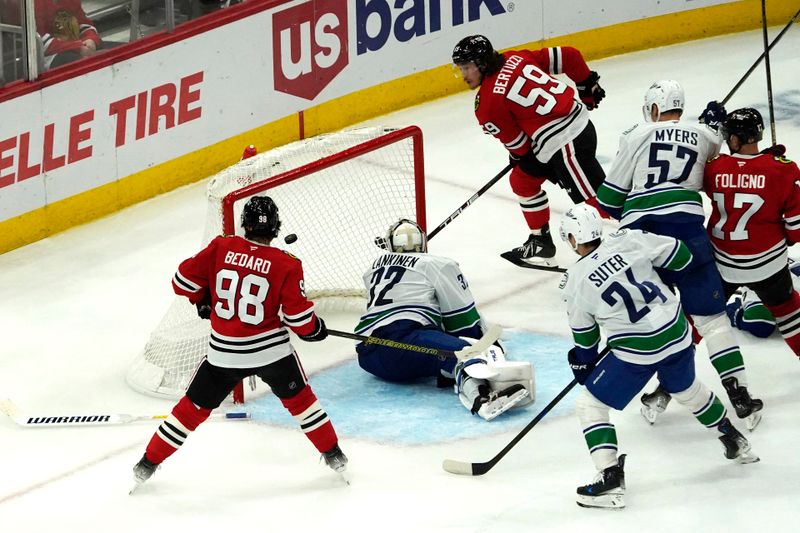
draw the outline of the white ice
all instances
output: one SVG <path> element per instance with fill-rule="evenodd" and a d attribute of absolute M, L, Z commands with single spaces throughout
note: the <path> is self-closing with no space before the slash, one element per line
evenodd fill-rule
<path fill-rule="evenodd" d="M 486 461 L 499 451 L 517 432 L 426 446 L 400 446 L 343 438 L 342 446 L 350 458 L 351 486 L 346 486 L 323 465 L 300 431 L 251 422 L 207 422 L 135 496 L 128 496 L 133 467 L 158 422 L 99 428 L 25 429 L 0 414 L 0 528 L 4 533 L 66 531 L 220 531 L 224 530 L 367 531 L 574 531 L 584 527 L 597 531 L 790 531 L 797 527 L 800 470 L 798 401 L 800 364 L 778 337 L 762 341 L 738 334 L 748 364 L 751 390 L 765 401 L 764 420 L 750 438 L 761 463 L 744 466 L 725 461 L 716 435 L 698 425 L 688 413 L 673 405 L 655 427 L 645 425 L 635 402 L 612 418 L 617 425 L 621 451 L 628 453 L 626 511 L 615 512 L 581 509 L 574 502 L 575 486 L 591 481 L 595 473 L 574 416 L 546 418 L 488 474 L 478 478 L 456 477 L 440 469 L 443 458 Z M 0 398 L 9 397 L 28 414 L 115 412 L 138 414 L 167 414 L 173 401 L 150 398 L 132 391 L 125 383 L 125 371 L 172 300 L 170 279 L 179 261 L 197 251 L 205 223 L 204 183 L 194 184 L 0 257 L 0 325 Z M 505 326 L 569 337 L 555 274 L 518 269 L 497 256 L 525 240 L 526 230 L 511 190 L 504 180 L 470 207 L 432 242 L 432 251 L 458 259 L 486 317 Z M 642 94 L 654 79 L 674 77 L 683 83 L 687 96 L 686 120 L 694 120 L 708 100 L 723 98 L 762 51 L 761 33 L 756 31 L 592 61 L 609 96 L 591 116 L 599 135 L 599 156 L 608 170 L 621 131 L 640 119 Z M 503 147 L 479 131 L 472 113 L 472 93 L 465 92 L 371 121 L 391 125 L 419 124 L 425 135 L 429 227 L 434 227 L 507 163 Z M 800 29 L 791 29 L 771 54 L 778 141 L 788 146 L 788 155 L 800 158 Z M 320 345 L 297 344 L 313 384 L 314 372 L 354 356 L 351 342 L 331 338 Z M 726 107 L 756 106 L 766 111 L 765 75 L 760 67 L 732 98 Z M 696 362 L 700 377 L 725 398 L 701 344 Z M 549 187 L 554 227 L 570 202 L 564 193 Z M 352 327 L 352 315 L 329 316 L 329 326 Z M 564 264 L 575 258 L 560 242 L 558 256 Z M 532 417 L 550 398 L 540 398 L 530 411 Z"/>

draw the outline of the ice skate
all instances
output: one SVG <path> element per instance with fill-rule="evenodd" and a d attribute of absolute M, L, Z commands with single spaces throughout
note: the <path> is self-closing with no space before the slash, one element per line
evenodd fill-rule
<path fill-rule="evenodd" d="M 146 453 L 133 468 L 134 478 L 135 483 L 128 494 L 133 494 L 139 487 L 142 484 L 148 480 L 160 466 L 159 464 L 153 463 L 146 458 Z"/>
<path fill-rule="evenodd" d="M 730 377 L 723 380 L 722 383 L 736 412 L 738 418 L 744 419 L 746 426 L 749 431 L 753 431 L 757 426 L 761 420 L 761 414 L 760 412 L 763 408 L 763 401 L 759 399 L 752 399 L 746 387 L 739 386 L 737 378 Z"/>
<path fill-rule="evenodd" d="M 522 384 L 515 384 L 500 391 L 493 391 L 484 396 L 479 397 L 476 401 L 478 415 L 488 421 L 489 421 L 516 405 L 528 396 L 529 393 Z"/>
<path fill-rule="evenodd" d="M 623 497 L 625 490 L 624 467 L 626 455 L 618 456 L 618 464 L 607 468 L 600 472 L 593 483 L 588 485 L 578 487 L 577 492 L 577 504 L 582 507 L 592 508 L 615 509 L 621 509 L 625 507 Z"/>
<path fill-rule="evenodd" d="M 671 395 L 666 391 L 659 385 L 653 392 L 643 394 L 641 397 L 642 406 L 640 411 L 643 416 L 651 425 L 654 424 L 659 414 L 663 413 L 671 400 Z"/>
<path fill-rule="evenodd" d="M 520 246 L 502 254 L 501 257 L 519 266 L 526 268 L 549 267 L 557 267 L 557 264 L 554 259 L 556 249 L 551 236 L 548 224 L 542 228 L 542 235 L 537 235 L 531 234 L 526 242 Z"/>
<path fill-rule="evenodd" d="M 719 438 L 725 448 L 725 457 L 736 461 L 741 464 L 745 464 L 757 462 L 761 459 L 751 451 L 751 446 L 748 440 L 731 424 L 730 420 L 726 416 L 719 425 L 718 429 L 722 434 Z"/>

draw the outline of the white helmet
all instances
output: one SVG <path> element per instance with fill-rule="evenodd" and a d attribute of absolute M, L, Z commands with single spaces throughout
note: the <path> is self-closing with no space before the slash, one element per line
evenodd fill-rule
<path fill-rule="evenodd" d="M 674 80 L 660 80 L 652 84 L 645 94 L 644 100 L 643 111 L 645 121 L 652 122 L 651 111 L 652 106 L 655 105 L 657 109 L 657 113 L 656 122 L 663 113 L 673 110 L 683 110 L 685 103 L 685 96 L 684 91 L 680 84 Z"/>
<path fill-rule="evenodd" d="M 598 211 L 593 207 L 586 204 L 578 204 L 569 209 L 561 219 L 559 231 L 562 240 L 569 243 L 568 235 L 572 235 L 575 239 L 575 245 L 572 249 L 577 249 L 577 244 L 584 244 L 601 238 L 603 230 L 602 221 Z"/>
<path fill-rule="evenodd" d="M 401 219 L 390 226 L 387 237 L 388 249 L 393 252 L 399 253 L 408 252 L 427 252 L 427 237 L 418 224 L 411 220 L 407 219 Z"/>

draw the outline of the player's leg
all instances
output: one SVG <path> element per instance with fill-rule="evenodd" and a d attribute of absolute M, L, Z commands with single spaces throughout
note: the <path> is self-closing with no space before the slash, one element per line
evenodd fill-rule
<path fill-rule="evenodd" d="M 596 157 L 597 138 L 594 125 L 590 121 L 585 129 L 572 141 L 568 143 L 557 152 L 549 162 L 548 165 L 560 184 L 567 192 L 574 203 L 586 202 L 596 208 L 604 218 L 610 218 L 596 200 L 596 191 L 605 178 L 605 174 Z"/>
<path fill-rule="evenodd" d="M 246 373 L 241 370 L 217 367 L 203 359 L 192 380 L 186 393 L 174 407 L 169 417 L 161 423 L 149 442 L 144 455 L 134 468 L 135 479 L 139 483 L 146 481 L 161 463 L 179 449 L 194 430 L 209 417 L 212 411 L 220 405 Z"/>
<path fill-rule="evenodd" d="M 759 458 L 750 452 L 751 447 L 748 441 L 733 425 L 728 418 L 726 409 L 716 395 L 697 379 L 695 372 L 694 347 L 691 346 L 681 352 L 670 356 L 657 364 L 659 380 L 663 388 L 674 396 L 677 402 L 689 408 L 697 420 L 707 428 L 716 430 L 720 433 L 719 438 L 725 448 L 725 457 L 741 463 L 757 462 Z"/>
<path fill-rule="evenodd" d="M 785 341 L 796 355 L 800 358 L 800 296 L 793 287 L 791 274 L 788 267 L 760 282 L 749 285 L 754 290 L 764 305 L 775 319 L 779 330 Z"/>
<path fill-rule="evenodd" d="M 337 472 L 344 472 L 348 461 L 338 444 L 338 437 L 326 412 L 312 390 L 296 352 L 290 355 L 259 369 L 256 373 L 270 388 L 283 405 L 296 420 L 307 438 L 323 456 L 328 466 Z"/>
<path fill-rule="evenodd" d="M 624 475 L 624 465 L 625 455 L 618 456 L 617 436 L 615 426 L 610 421 L 609 412 L 611 408 L 622 410 L 647 383 L 656 370 L 649 366 L 627 363 L 616 358 L 612 353 L 605 357 L 592 372 L 586 381 L 586 388 L 579 396 L 576 402 L 576 412 L 583 430 L 584 438 L 598 473 L 594 482 L 577 488 L 578 504 L 587 507 L 618 508 L 624 507 L 623 495 L 625 490 Z"/>
<path fill-rule="evenodd" d="M 555 247 L 550 232 L 549 226 L 550 212 L 547 194 L 542 188 L 542 184 L 546 181 L 548 170 L 546 166 L 542 164 L 539 175 L 535 176 L 528 174 L 517 167 L 512 170 L 509 179 L 512 190 L 517 196 L 521 210 L 531 234 L 523 245 L 503 254 L 503 257 L 512 261 L 525 261 L 535 263 L 547 263 L 555 254 Z"/>

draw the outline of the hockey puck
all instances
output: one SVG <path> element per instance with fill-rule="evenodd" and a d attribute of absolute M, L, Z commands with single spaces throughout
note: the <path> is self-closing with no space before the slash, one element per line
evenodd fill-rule
<path fill-rule="evenodd" d="M 297 235 L 292 233 L 284 237 L 284 242 L 287 244 L 291 244 L 297 241 L 298 239 Z"/>

